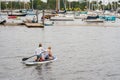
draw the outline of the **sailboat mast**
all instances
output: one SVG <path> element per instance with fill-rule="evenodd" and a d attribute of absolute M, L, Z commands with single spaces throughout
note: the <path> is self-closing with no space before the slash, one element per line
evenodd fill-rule
<path fill-rule="evenodd" d="M 71 2 L 69 0 L 69 10 L 71 7 Z"/>
<path fill-rule="evenodd" d="M 91 6 L 90 1 L 90 0 L 89 1 L 89 10 L 91 9 L 90 6 L 91 8 L 90 4 Z"/>
<path fill-rule="evenodd" d="M 58 0 L 56 0 L 56 11 L 58 11 Z"/>
<path fill-rule="evenodd" d="M 1 0 L 0 1 L 0 13 L 1 11 Z"/>
<path fill-rule="evenodd" d="M 6 8 L 7 10 L 7 4 L 9 3 L 5 0 L 5 1 L 6 6 L 5 4 Z"/>
<path fill-rule="evenodd" d="M 64 8 L 66 11 L 66 0 L 63 0 Z"/>
<path fill-rule="evenodd" d="M 56 11 L 60 10 L 60 0 L 56 0 Z"/>
<path fill-rule="evenodd" d="M 32 1 L 32 11 L 33 9 L 33 0 Z"/>
<path fill-rule="evenodd" d="M 11 2 L 11 12 L 12 10 L 12 0 Z"/>
<path fill-rule="evenodd" d="M 23 1 L 24 3 L 24 10 L 25 8 L 25 1 Z"/>
<path fill-rule="evenodd" d="M 60 10 L 60 0 L 58 0 L 58 10 Z"/>

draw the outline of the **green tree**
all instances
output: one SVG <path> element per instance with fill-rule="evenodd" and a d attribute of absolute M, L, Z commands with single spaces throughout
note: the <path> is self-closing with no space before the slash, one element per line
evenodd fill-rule
<path fill-rule="evenodd" d="M 5 9 L 6 8 L 5 3 L 6 2 L 1 2 L 1 9 Z"/>
<path fill-rule="evenodd" d="M 100 5 L 99 8 L 100 9 L 104 10 L 103 9 L 102 1 L 101 0 L 98 4 Z"/>

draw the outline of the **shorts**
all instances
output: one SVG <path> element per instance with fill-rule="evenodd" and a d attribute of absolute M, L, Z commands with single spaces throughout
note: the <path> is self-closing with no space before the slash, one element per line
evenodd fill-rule
<path fill-rule="evenodd" d="M 49 55 L 47 55 L 46 54 L 45 59 L 49 59 Z"/>
<path fill-rule="evenodd" d="M 41 56 L 42 58 L 42 54 L 38 55 L 37 54 L 37 58 L 38 60 Z"/>

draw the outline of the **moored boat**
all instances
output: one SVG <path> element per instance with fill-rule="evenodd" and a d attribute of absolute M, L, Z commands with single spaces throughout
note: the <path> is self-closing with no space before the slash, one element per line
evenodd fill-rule
<path fill-rule="evenodd" d="M 47 26 L 53 26 L 54 22 L 52 21 L 45 21 L 44 25 Z"/>
<path fill-rule="evenodd" d="M 16 19 L 18 17 L 16 16 L 8 16 L 8 19 Z"/>
<path fill-rule="evenodd" d="M 106 16 L 102 15 L 104 16 L 99 16 L 100 19 L 104 19 L 106 21 L 115 21 L 116 20 L 116 16 L 104 15 Z"/>
<path fill-rule="evenodd" d="M 84 21 L 89 22 L 93 22 L 98 23 L 96 22 L 101 22 L 101 23 L 105 21 L 102 19 L 88 19 Z"/>
<path fill-rule="evenodd" d="M 49 20 L 54 21 L 74 21 L 73 17 L 64 17 L 66 16 L 62 17 L 56 16 L 55 17 L 51 17 L 51 19 Z"/>
<path fill-rule="evenodd" d="M 7 20 L 3 19 L 1 21 L 0 19 L 0 24 L 3 24 L 7 22 L 5 21 Z"/>
<path fill-rule="evenodd" d="M 88 16 L 86 17 L 88 18 L 83 21 L 90 22 L 100 23 L 104 22 L 104 19 L 99 18 L 98 14 L 97 16 Z"/>
<path fill-rule="evenodd" d="M 13 13 L 9 13 L 8 16 L 26 16 L 28 14 L 24 13 L 19 13 L 21 12 L 17 13 L 19 12 L 15 12 Z"/>

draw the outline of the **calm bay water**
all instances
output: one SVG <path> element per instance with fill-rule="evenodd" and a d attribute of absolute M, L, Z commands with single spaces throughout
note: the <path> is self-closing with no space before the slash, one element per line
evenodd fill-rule
<path fill-rule="evenodd" d="M 23 26 L 17 26 L 11 27 L 13 26 L 7 26 L 5 27 L 0 25 L 0 80 L 120 80 L 120 31 L 120 27 L 103 27 L 81 26 L 47 26 L 43 29 L 39 28 L 27 28 Z M 34 52 L 35 48 L 38 46 L 39 42 L 43 43 L 43 45 L 46 49 L 48 46 L 52 46 L 53 53 L 58 59 L 54 62 L 52 63 L 35 66 L 25 66 L 25 65 L 21 63 L 22 58 L 31 56 Z"/>

